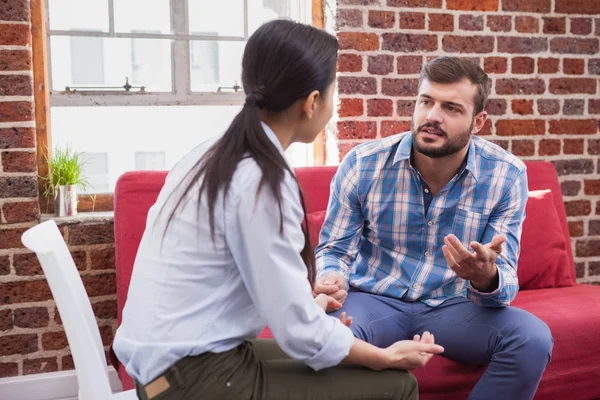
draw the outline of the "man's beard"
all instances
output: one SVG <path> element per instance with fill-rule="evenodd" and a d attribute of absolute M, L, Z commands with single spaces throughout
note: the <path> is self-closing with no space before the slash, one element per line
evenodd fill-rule
<path fill-rule="evenodd" d="M 411 124 L 411 131 L 413 146 L 416 151 L 425 155 L 431 158 L 437 158 L 446 157 L 456 153 L 465 147 L 469 142 L 472 136 L 471 132 L 474 124 L 474 119 L 473 119 L 468 129 L 455 136 L 450 138 L 446 132 L 440 128 L 439 124 L 427 122 L 416 129 L 414 128 L 414 119 Z M 435 131 L 435 134 L 437 134 L 445 139 L 444 143 L 440 146 L 435 147 L 424 144 L 417 139 L 417 134 L 424 128 L 429 128 Z"/>

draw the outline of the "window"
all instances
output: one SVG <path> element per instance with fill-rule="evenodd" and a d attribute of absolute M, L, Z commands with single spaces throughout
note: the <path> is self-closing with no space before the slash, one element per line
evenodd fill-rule
<path fill-rule="evenodd" d="M 140 169 L 169 169 L 188 151 L 209 138 L 222 133 L 243 104 L 245 95 L 234 87 L 241 84 L 241 59 L 247 38 L 264 22 L 279 17 L 286 17 L 305 22 L 311 21 L 311 0 L 221 0 L 207 4 L 206 0 L 46 0 L 46 15 L 50 101 L 50 118 L 53 146 L 71 145 L 73 149 L 86 154 L 86 170 L 96 193 L 112 192 L 117 179 L 126 171 Z M 287 152 L 294 166 L 312 165 L 313 146 L 295 144 Z"/>

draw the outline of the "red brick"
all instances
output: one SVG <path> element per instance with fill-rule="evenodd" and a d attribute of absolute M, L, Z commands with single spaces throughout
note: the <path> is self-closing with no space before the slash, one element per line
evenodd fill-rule
<path fill-rule="evenodd" d="M 488 113 L 490 115 L 504 115 L 506 112 L 507 107 L 506 100 L 502 99 L 488 99 L 485 109 Z"/>
<path fill-rule="evenodd" d="M 19 308 L 14 310 L 14 325 L 21 328 L 38 328 L 47 327 L 49 323 L 49 318 L 48 309 L 45 307 L 30 307 L 28 308 Z"/>
<path fill-rule="evenodd" d="M 23 246 L 21 242 L 21 237 L 23 233 L 27 230 L 27 228 L 1 229 L 0 227 L 0 249 L 5 249 L 22 248 Z M 0 188 L 2 186 L 0 180 Z"/>
<path fill-rule="evenodd" d="M 33 103 L 26 101 L 19 101 L 15 102 L 0 102 L 0 122 L 8 122 L 29 121 L 33 120 Z M 0 29 L 4 25 L 0 24 Z"/>
<path fill-rule="evenodd" d="M 581 93 L 594 94 L 596 93 L 597 79 L 591 78 L 552 78 L 550 80 L 549 89 L 551 93 L 556 94 L 564 94 Z"/>
<path fill-rule="evenodd" d="M 0 129 L 0 149 L 27 148 L 35 148 L 35 132 L 34 128 L 8 128 L 6 129 Z"/>
<path fill-rule="evenodd" d="M 576 14 L 600 14 L 600 2 L 596 1 L 584 0 L 555 0 L 555 9 L 557 13 Z"/>
<path fill-rule="evenodd" d="M 423 60 L 421 56 L 398 56 L 397 60 L 397 64 L 398 74 L 416 74 L 421 72 Z"/>
<path fill-rule="evenodd" d="M 425 29 L 425 14 L 418 12 L 401 12 L 399 15 L 400 19 L 399 20 L 399 25 L 401 29 Z"/>
<path fill-rule="evenodd" d="M 111 345 L 113 341 L 114 337 L 114 331 L 112 327 L 110 326 L 100 326 L 99 329 L 103 345 Z"/>
<path fill-rule="evenodd" d="M 576 245 L 576 257 L 595 257 L 600 256 L 600 240 L 577 240 Z"/>
<path fill-rule="evenodd" d="M 572 201 L 564 201 L 567 216 L 578 216 L 589 215 L 591 212 L 591 205 L 590 201 L 586 200 L 576 200 Z"/>
<path fill-rule="evenodd" d="M 27 75 L 0 75 L 0 96 L 30 96 L 33 94 L 32 81 L 31 77 Z"/>
<path fill-rule="evenodd" d="M 415 103 L 417 103 L 413 100 L 398 100 L 397 103 L 397 115 L 402 117 L 403 116 L 412 116 L 414 111 Z"/>
<path fill-rule="evenodd" d="M 559 176 L 570 175 L 588 174 L 593 173 L 594 169 L 594 162 L 589 159 L 576 159 L 572 160 L 557 160 L 552 162 Z"/>
<path fill-rule="evenodd" d="M 479 16 L 471 15 L 459 15 L 459 27 L 461 30 L 472 31 L 482 31 L 484 27 L 483 15 L 477 15 Z"/>
<path fill-rule="evenodd" d="M 10 1 L 4 1 L 0 3 L 0 21 L 12 21 L 29 22 L 30 14 L 30 5 L 29 0 L 12 0 Z"/>
<path fill-rule="evenodd" d="M 531 140 L 513 140 L 511 145 L 512 147 L 512 153 L 517 156 L 533 156 L 535 153 L 535 142 Z"/>
<path fill-rule="evenodd" d="M 340 94 L 377 94 L 377 82 L 375 78 L 371 77 L 352 77 L 342 76 L 338 78 L 338 90 Z"/>
<path fill-rule="evenodd" d="M 499 0 L 447 0 L 446 5 L 447 9 L 452 10 L 478 11 L 498 11 L 499 4 Z"/>
<path fill-rule="evenodd" d="M 343 159 L 351 149 L 359 144 L 363 143 L 365 141 L 354 141 L 350 142 L 338 142 L 339 156 L 340 163 Z"/>
<path fill-rule="evenodd" d="M 337 9 L 336 23 L 338 28 L 345 27 L 362 27 L 363 23 L 362 11 L 357 9 Z"/>
<path fill-rule="evenodd" d="M 75 369 L 73 360 L 72 355 L 68 355 L 61 358 L 61 370 L 65 371 L 68 370 L 73 370 Z"/>
<path fill-rule="evenodd" d="M 583 154 L 584 152 L 584 140 L 582 139 L 565 139 L 563 142 L 563 153 L 566 154 Z"/>
<path fill-rule="evenodd" d="M 588 154 L 593 155 L 599 155 L 600 153 L 600 139 L 589 139 L 588 142 Z"/>
<path fill-rule="evenodd" d="M 498 79 L 496 82 L 496 93 L 500 95 L 505 94 L 530 95 L 531 94 L 543 94 L 545 90 L 545 84 L 543 80 L 539 79 Z"/>
<path fill-rule="evenodd" d="M 503 140 L 490 140 L 490 142 L 495 144 L 503 149 L 508 151 L 509 145 L 509 141 Z"/>
<path fill-rule="evenodd" d="M 571 237 L 579 237 L 583 236 L 584 232 L 584 225 L 583 221 L 568 221 L 568 223 L 569 233 Z"/>
<path fill-rule="evenodd" d="M 593 114 L 600 114 L 600 99 L 589 99 L 588 102 L 588 113 Z"/>
<path fill-rule="evenodd" d="M 382 94 L 390 96 L 416 96 L 418 93 L 418 79 L 400 79 L 382 78 Z"/>
<path fill-rule="evenodd" d="M 35 254 L 31 253 L 27 253 L 25 254 L 15 254 L 13 257 L 13 264 L 17 275 L 22 276 L 28 276 L 43 275 L 43 271 Z"/>
<path fill-rule="evenodd" d="M 0 300 L 3 304 L 9 304 L 26 303 L 50 300 L 52 296 L 48 286 L 46 282 L 42 280 L 37 280 L 35 281 L 22 281 L 16 282 L 0 283 L 0 293 L 2 293 Z"/>
<path fill-rule="evenodd" d="M 98 319 L 117 319 L 117 304 L 116 300 L 107 300 L 105 301 L 101 301 L 93 304 L 92 306 L 94 314 Z"/>
<path fill-rule="evenodd" d="M 69 226 L 69 245 L 78 245 L 101 244 L 109 243 L 110 244 L 114 243 L 114 227 L 112 222 L 107 223 L 93 224 L 78 224 Z"/>
<path fill-rule="evenodd" d="M 23 202 L 9 202 L 5 203 L 2 207 L 2 212 L 7 223 L 14 223 L 27 222 L 34 221 L 39 219 L 40 215 L 39 203 L 36 201 L 25 201 Z"/>
<path fill-rule="evenodd" d="M 104 273 L 97 275 L 91 275 L 83 276 L 82 279 L 88 295 L 90 297 L 97 296 L 110 295 L 114 295 L 116 292 L 116 277 L 114 273 Z"/>
<path fill-rule="evenodd" d="M 393 7 L 417 7 L 438 8 L 442 8 L 442 0 L 387 0 L 387 5 Z"/>
<path fill-rule="evenodd" d="M 599 50 L 599 46 L 598 39 L 583 39 L 573 38 L 557 37 L 550 40 L 550 49 L 552 53 L 571 54 L 597 54 Z"/>
<path fill-rule="evenodd" d="M 578 195 L 581 188 L 581 182 L 579 181 L 565 181 L 561 182 L 561 191 L 564 197 L 565 196 L 576 196 Z"/>
<path fill-rule="evenodd" d="M 600 275 L 600 262 L 589 262 L 589 275 L 591 276 Z"/>
<path fill-rule="evenodd" d="M 583 59 L 564 59 L 563 62 L 563 70 L 565 74 L 583 74 L 585 66 L 584 61 Z"/>
<path fill-rule="evenodd" d="M 557 73 L 559 69 L 559 64 L 560 60 L 555 58 L 539 58 L 538 61 L 538 72 L 541 73 Z"/>
<path fill-rule="evenodd" d="M 344 98 L 340 100 L 338 108 L 338 115 L 341 117 L 350 117 L 359 116 L 363 115 L 364 111 L 363 106 L 363 100 L 361 99 Z"/>
<path fill-rule="evenodd" d="M 382 49 L 385 50 L 397 52 L 407 52 L 405 53 L 424 51 L 434 51 L 438 49 L 438 41 L 436 35 L 415 34 L 395 33 L 385 33 L 381 35 L 382 37 Z"/>
<path fill-rule="evenodd" d="M 487 25 L 492 32 L 509 32 L 512 28 L 512 23 L 511 16 L 489 15 L 487 17 Z"/>
<path fill-rule="evenodd" d="M 505 73 L 507 70 L 507 58 L 503 57 L 485 57 L 484 60 L 484 71 L 489 74 L 492 73 Z"/>
<path fill-rule="evenodd" d="M 537 103 L 538 109 L 538 113 L 541 115 L 553 115 L 558 113 L 560 109 L 560 105 L 558 100 L 537 99 Z"/>
<path fill-rule="evenodd" d="M 16 354 L 29 354 L 38 351 L 38 339 L 37 334 L 17 334 L 13 335 L 0 336 L 0 356 L 6 356 Z"/>
<path fill-rule="evenodd" d="M 0 275 L 6 275 L 10 274 L 11 270 L 10 265 L 10 260 L 9 256 L 0 256 Z"/>
<path fill-rule="evenodd" d="M 597 120 L 593 119 L 563 119 L 561 120 L 550 120 L 549 133 L 554 134 L 597 134 L 598 125 Z"/>
<path fill-rule="evenodd" d="M 496 134 L 499 136 L 518 136 L 543 135 L 545 132 L 545 120 L 500 120 L 496 122 Z"/>
<path fill-rule="evenodd" d="M 4 172 L 37 172 L 37 163 L 36 154 L 32 152 L 3 152 L 1 156 L 2 158 L 2 164 Z"/>
<path fill-rule="evenodd" d="M 338 138 L 343 140 L 344 139 L 364 139 L 375 138 L 377 134 L 377 126 L 376 122 L 368 121 L 370 122 L 362 121 L 340 121 L 337 123 L 338 131 Z"/>
<path fill-rule="evenodd" d="M 538 151 L 540 156 L 558 155 L 560 153 L 561 145 L 560 140 L 544 139 L 539 142 L 539 149 Z"/>
<path fill-rule="evenodd" d="M 29 71 L 31 68 L 31 55 L 29 50 L 0 50 L 0 71 Z"/>
<path fill-rule="evenodd" d="M 592 31 L 592 22 L 591 18 L 570 18 L 570 33 L 578 35 L 589 35 Z"/>
<path fill-rule="evenodd" d="M 528 57 L 514 57 L 512 60 L 512 72 L 516 74 L 530 74 L 534 72 L 535 64 L 535 59 Z"/>
<path fill-rule="evenodd" d="M 432 32 L 441 31 L 445 31 L 450 32 L 454 30 L 454 16 L 451 14 L 431 14 L 427 14 L 429 19 L 428 26 L 428 30 Z"/>
<path fill-rule="evenodd" d="M 81 250 L 83 251 L 71 251 L 71 255 L 73 259 L 77 269 L 80 271 L 88 269 L 87 268 L 87 256 L 86 251 Z"/>
<path fill-rule="evenodd" d="M 584 193 L 587 195 L 600 195 L 600 179 L 597 179 L 593 180 L 584 180 Z"/>
<path fill-rule="evenodd" d="M 515 37 L 498 37 L 498 51 L 505 53 L 527 54 L 545 52 L 548 47 L 548 42 L 546 38 L 537 38 Z"/>
<path fill-rule="evenodd" d="M 105 270 L 108 269 L 115 270 L 115 251 L 114 247 L 103 249 L 94 249 L 90 250 L 91 268 L 92 270 L 101 269 Z"/>
<path fill-rule="evenodd" d="M 589 221 L 588 230 L 588 234 L 591 236 L 600 236 L 600 220 L 591 220 Z M 598 273 L 600 273 L 600 262 L 596 263 L 598 267 Z"/>
<path fill-rule="evenodd" d="M 338 72 L 360 72 L 362 69 L 362 56 L 355 54 L 340 54 L 338 58 Z"/>
<path fill-rule="evenodd" d="M 61 350 L 68 347 L 68 343 L 66 335 L 64 331 L 59 331 L 55 332 L 46 332 L 42 334 L 42 346 L 44 350 Z"/>
<path fill-rule="evenodd" d="M 589 73 L 591 74 L 600 75 L 600 59 L 589 59 L 588 62 Z M 597 20 L 599 20 L 598 24 L 600 27 L 600 18 Z"/>
<path fill-rule="evenodd" d="M 381 137 L 386 137 L 400 133 L 402 133 L 410 130 L 410 121 L 401 121 L 395 120 L 397 121 L 382 121 L 381 125 L 381 129 L 380 133 Z"/>
<path fill-rule="evenodd" d="M 491 53 L 494 49 L 494 37 L 490 36 L 452 36 L 448 35 L 443 37 L 442 42 L 443 50 L 447 52 L 474 53 Z"/>
<path fill-rule="evenodd" d="M 502 10 L 505 11 L 531 12 L 534 13 L 551 13 L 551 0 L 502 0 Z"/>
<path fill-rule="evenodd" d="M 23 375 L 45 373 L 58 371 L 57 361 L 57 357 L 45 357 L 47 358 L 29 359 L 23 359 Z"/>
<path fill-rule="evenodd" d="M 7 331 L 13 329 L 14 325 L 13 320 L 13 314 L 12 310 L 8 309 L 3 309 L 5 310 L 0 310 L 0 332 L 5 331 Z"/>
<path fill-rule="evenodd" d="M 567 116 L 572 115 L 582 115 L 584 111 L 585 103 L 583 99 L 566 99 L 564 103 L 563 110 L 563 114 Z"/>
<path fill-rule="evenodd" d="M 31 37 L 29 25 L 21 24 L 0 24 L 0 45 L 22 46 L 29 45 Z"/>
<path fill-rule="evenodd" d="M 369 10 L 368 17 L 368 25 L 373 28 L 385 29 L 389 29 L 395 26 L 395 12 L 383 11 L 373 10 Z"/>
<path fill-rule="evenodd" d="M 0 377 L 4 378 L 5 377 L 10 377 L 17 376 L 18 374 L 18 364 L 14 362 L 10 362 L 6 363 L 0 363 Z"/>
<path fill-rule="evenodd" d="M 596 205 L 596 215 L 600 215 L 600 201 L 598 201 Z"/>
<path fill-rule="evenodd" d="M 484 124 L 484 125 L 481 130 L 476 134 L 480 136 L 491 135 L 492 133 L 492 121 L 489 119 L 487 119 Z"/>
<path fill-rule="evenodd" d="M 522 115 L 526 115 L 533 114 L 533 100 L 516 99 L 511 101 L 511 105 L 512 111 L 515 114 Z"/>
<path fill-rule="evenodd" d="M 389 99 L 368 99 L 367 102 L 367 115 L 375 117 L 386 116 L 393 116 L 393 101 Z"/>
<path fill-rule="evenodd" d="M 356 32 L 338 32 L 338 38 L 339 42 L 340 50 L 346 50 L 350 49 L 360 51 L 372 51 L 379 50 L 379 35 L 374 33 Z"/>
<path fill-rule="evenodd" d="M 368 66 L 367 70 L 370 74 L 375 75 L 386 75 L 390 73 L 394 70 L 393 66 L 394 56 L 390 55 L 377 55 L 373 56 L 368 56 Z"/>
<path fill-rule="evenodd" d="M 566 17 L 543 17 L 543 33 L 548 34 L 562 34 L 566 33 Z"/>
<path fill-rule="evenodd" d="M 540 22 L 539 18 L 530 16 L 515 16 L 515 28 L 517 32 L 526 33 L 539 33 L 539 22 Z"/>

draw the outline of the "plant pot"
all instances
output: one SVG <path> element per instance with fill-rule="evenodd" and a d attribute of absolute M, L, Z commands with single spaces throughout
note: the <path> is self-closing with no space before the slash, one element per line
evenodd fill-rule
<path fill-rule="evenodd" d="M 63 216 L 73 216 L 77 214 L 77 191 L 75 185 L 71 185 L 67 186 L 59 186 L 55 187 L 55 215 L 60 217 Z"/>

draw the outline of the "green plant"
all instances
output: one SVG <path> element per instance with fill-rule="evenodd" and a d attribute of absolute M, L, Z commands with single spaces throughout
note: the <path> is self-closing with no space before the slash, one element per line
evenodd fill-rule
<path fill-rule="evenodd" d="M 45 181 L 45 188 L 44 195 L 48 198 L 50 194 L 55 194 L 55 188 L 59 186 L 65 186 L 74 185 L 83 192 L 87 191 L 91 186 L 83 171 L 83 167 L 85 163 L 80 153 L 72 150 L 68 144 L 64 149 L 57 147 L 53 153 L 51 158 L 45 157 L 46 162 L 48 166 L 48 174 L 43 178 Z"/>

